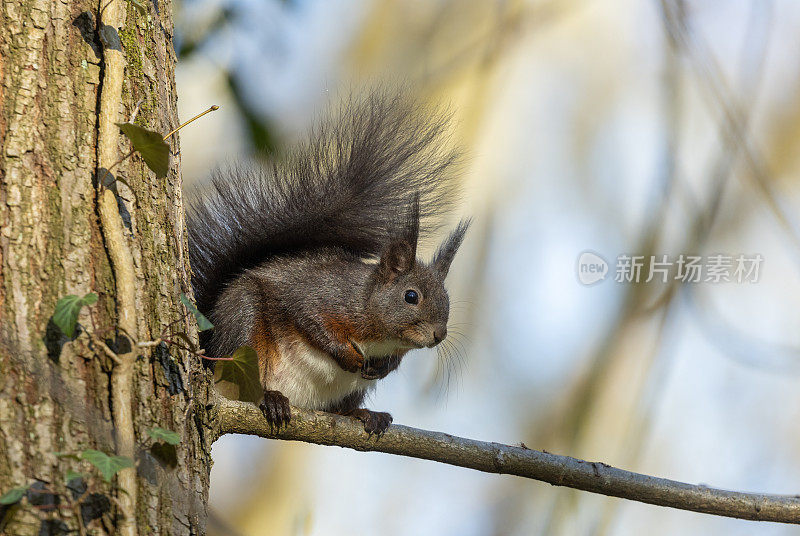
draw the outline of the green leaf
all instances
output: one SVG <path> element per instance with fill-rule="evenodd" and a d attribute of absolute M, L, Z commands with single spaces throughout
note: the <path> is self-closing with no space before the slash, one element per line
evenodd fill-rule
<path fill-rule="evenodd" d="M 197 321 L 199 331 L 205 331 L 214 328 L 213 324 L 199 311 L 184 293 L 181 293 L 180 300 L 186 307 L 192 315 L 193 314 Z"/>
<path fill-rule="evenodd" d="M 245 401 L 257 402 L 263 394 L 263 390 L 259 378 L 259 374 L 258 359 L 255 350 L 248 346 L 242 346 L 234 352 L 230 361 L 216 361 L 216 366 L 221 368 L 220 381 L 227 381 L 236 384 L 239 388 L 239 399 Z"/>
<path fill-rule="evenodd" d="M 116 473 L 122 469 L 135 466 L 133 460 L 127 457 L 114 455 L 110 456 L 103 452 L 91 449 L 88 449 L 81 452 L 80 457 L 95 466 L 100 472 L 105 480 L 109 482 Z"/>
<path fill-rule="evenodd" d="M 145 6 L 141 1 L 142 0 L 128 0 L 129 3 L 138 11 L 140 15 L 144 16 L 147 14 L 147 10 Z"/>
<path fill-rule="evenodd" d="M 0 497 L 0 505 L 8 505 L 16 503 L 20 501 L 30 487 L 30 484 L 27 485 L 13 488 L 1 496 Z"/>
<path fill-rule="evenodd" d="M 65 476 L 65 482 L 68 483 L 76 479 L 82 479 L 86 477 L 83 473 L 77 472 L 71 469 L 67 469 Z"/>
<path fill-rule="evenodd" d="M 97 302 L 98 296 L 94 293 L 89 293 L 82 297 L 75 295 L 68 295 L 58 300 L 52 319 L 53 321 L 67 337 L 73 338 L 77 324 L 79 313 L 83 306 L 91 305 Z"/>
<path fill-rule="evenodd" d="M 161 134 L 151 131 L 132 123 L 117 123 L 122 131 L 130 140 L 134 148 L 142 157 L 149 168 L 160 178 L 166 177 L 169 171 L 169 147 Z"/>
<path fill-rule="evenodd" d="M 154 427 L 154 428 L 147 430 L 147 434 L 154 439 L 159 441 L 163 441 L 172 445 L 176 445 L 180 443 L 181 439 L 180 435 L 173 431 L 158 427 Z"/>

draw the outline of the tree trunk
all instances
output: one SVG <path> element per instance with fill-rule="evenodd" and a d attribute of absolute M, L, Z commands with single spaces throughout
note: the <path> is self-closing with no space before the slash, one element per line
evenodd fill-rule
<path fill-rule="evenodd" d="M 157 339 L 170 322 L 196 341 L 196 333 L 179 300 L 181 292 L 191 295 L 183 218 L 177 137 L 168 140 L 173 154 L 169 176 L 158 179 L 137 154 L 115 168 L 110 176 L 120 180 L 105 190 L 96 185 L 112 162 L 132 150 L 129 142 L 112 123 L 131 120 L 149 130 L 166 133 L 176 126 L 172 1 L 0 0 L 0 324 L 0 496 L 17 486 L 30 486 L 22 499 L 0 506 L 0 531 L 15 535 L 77 533 L 204 534 L 211 446 L 204 434 L 210 381 L 195 357 L 171 347 L 137 347 L 135 343 Z M 108 484 L 90 463 L 56 453 L 80 455 L 87 449 L 125 454 L 124 437 L 131 437 L 136 469 L 124 469 Z M 100 295 L 97 304 L 82 309 L 74 341 L 67 338 L 51 319 L 58 299 L 69 294 L 83 296 L 91 291 Z M 125 303 L 116 246 L 128 251 L 132 270 L 130 303 Z M 101 339 L 122 356 L 133 350 L 130 376 L 121 376 L 112 354 L 102 351 Z M 177 432 L 182 440 L 177 448 L 147 435 L 154 426 Z M 121 90 L 112 88 L 113 54 L 124 67 Z M 102 213 L 102 200 L 114 190 L 113 214 Z M 65 483 L 66 470 L 82 471 L 85 477 Z M 131 400 L 119 400 L 118 389 L 130 389 Z M 136 312 L 135 318 L 123 319 L 122 305 Z M 122 237 L 121 244 L 111 244 L 114 233 Z M 120 491 L 126 478 L 134 488 Z M 124 326 L 134 344 L 117 328 Z"/>

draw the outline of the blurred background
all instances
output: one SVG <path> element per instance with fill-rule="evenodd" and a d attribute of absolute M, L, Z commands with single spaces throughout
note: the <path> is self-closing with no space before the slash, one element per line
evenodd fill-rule
<path fill-rule="evenodd" d="M 184 0 L 178 5 L 179 103 L 183 120 L 217 103 L 222 109 L 181 133 L 183 176 L 188 188 L 201 184 L 215 166 L 256 154 L 269 157 L 300 136 L 330 100 L 381 82 L 406 84 L 420 99 L 450 106 L 455 113 L 454 141 L 467 149 L 462 214 L 474 216 L 474 225 L 448 279 L 453 305 L 449 360 L 433 351 L 414 351 L 375 391 L 370 407 L 391 412 L 398 423 L 597 460 L 634 471 L 729 489 L 790 494 L 800 492 L 800 307 L 800 191 L 800 4 L 792 0 L 470 0 L 348 1 Z M 328 447 L 228 436 L 214 444 L 211 496 L 216 534 L 363 535 L 455 535 L 800 534 L 791 527 L 718 518 L 576 492 L 509 476 L 489 475 L 436 463 Z M 647 275 L 650 255 L 682 255 L 762 255 L 758 281 L 686 284 L 678 280 L 626 283 L 614 281 L 618 255 L 644 255 Z M 607 279 L 589 287 L 578 282 L 577 259 L 584 250 L 596 251 L 610 263 Z"/>

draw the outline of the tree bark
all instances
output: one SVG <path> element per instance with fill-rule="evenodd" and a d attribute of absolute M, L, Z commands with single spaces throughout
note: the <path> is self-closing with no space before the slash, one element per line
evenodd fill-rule
<path fill-rule="evenodd" d="M 136 348 L 117 328 L 122 325 L 120 273 L 114 263 L 108 231 L 118 232 L 131 257 L 135 318 L 127 323 L 131 340 L 154 340 L 169 323 L 196 339 L 195 331 L 178 299 L 182 291 L 191 295 L 186 250 L 177 137 L 169 139 L 173 157 L 169 176 L 158 179 L 136 154 L 115 169 L 112 178 L 123 179 L 105 190 L 95 184 L 109 165 L 107 156 L 117 159 L 130 151 L 130 142 L 113 127 L 102 134 L 101 109 L 110 102 L 105 122 L 133 121 L 144 127 L 164 134 L 176 126 L 172 1 L 1 0 L 0 49 L 0 496 L 12 487 L 32 485 L 21 502 L 0 507 L 0 530 L 19 535 L 76 531 L 110 535 L 128 521 L 132 534 L 204 534 L 211 449 L 204 435 L 210 381 L 196 358 L 173 349 Z M 108 485 L 89 464 L 55 453 L 78 453 L 91 448 L 114 455 L 124 434 L 132 434 L 136 464 L 133 494 L 118 491 L 124 470 Z M 97 305 L 81 310 L 79 333 L 73 341 L 66 338 L 51 320 L 57 300 L 68 294 L 84 295 L 92 291 L 100 295 Z M 93 333 L 121 355 L 132 349 L 131 404 L 119 404 L 111 383 L 118 366 L 87 335 Z M 85 473 L 93 508 L 79 516 L 64 476 L 67 469 Z M 110 101 L 108 76 L 114 52 L 119 54 L 123 71 L 121 93 Z M 118 230 L 101 217 L 100 201 L 109 190 L 116 192 Z M 151 440 L 146 431 L 156 426 L 175 431 L 182 437 L 178 449 Z M 116 421 L 127 412 L 133 425 L 122 431 Z M 120 10 L 117 23 L 106 26 L 111 6 Z M 124 504 L 135 504 L 134 512 L 125 512 Z"/>

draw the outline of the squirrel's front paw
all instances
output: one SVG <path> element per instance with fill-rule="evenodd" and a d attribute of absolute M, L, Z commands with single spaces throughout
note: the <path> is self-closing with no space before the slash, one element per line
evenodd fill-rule
<path fill-rule="evenodd" d="M 265 390 L 263 399 L 259 406 L 264 416 L 270 425 L 271 428 L 274 427 L 278 428 L 289 423 L 291 418 L 291 412 L 288 398 L 279 391 Z"/>
<path fill-rule="evenodd" d="M 388 413 L 384 412 L 374 412 L 370 410 L 361 408 L 352 411 L 349 415 L 354 417 L 363 423 L 365 431 L 370 435 L 375 434 L 379 437 L 386 431 L 393 420 L 392 416 Z"/>
<path fill-rule="evenodd" d="M 334 357 L 339 363 L 342 368 L 348 372 L 359 372 L 364 367 L 365 359 L 364 355 L 356 345 L 356 344 L 350 341 L 350 348 L 346 347 L 338 356 Z"/>

